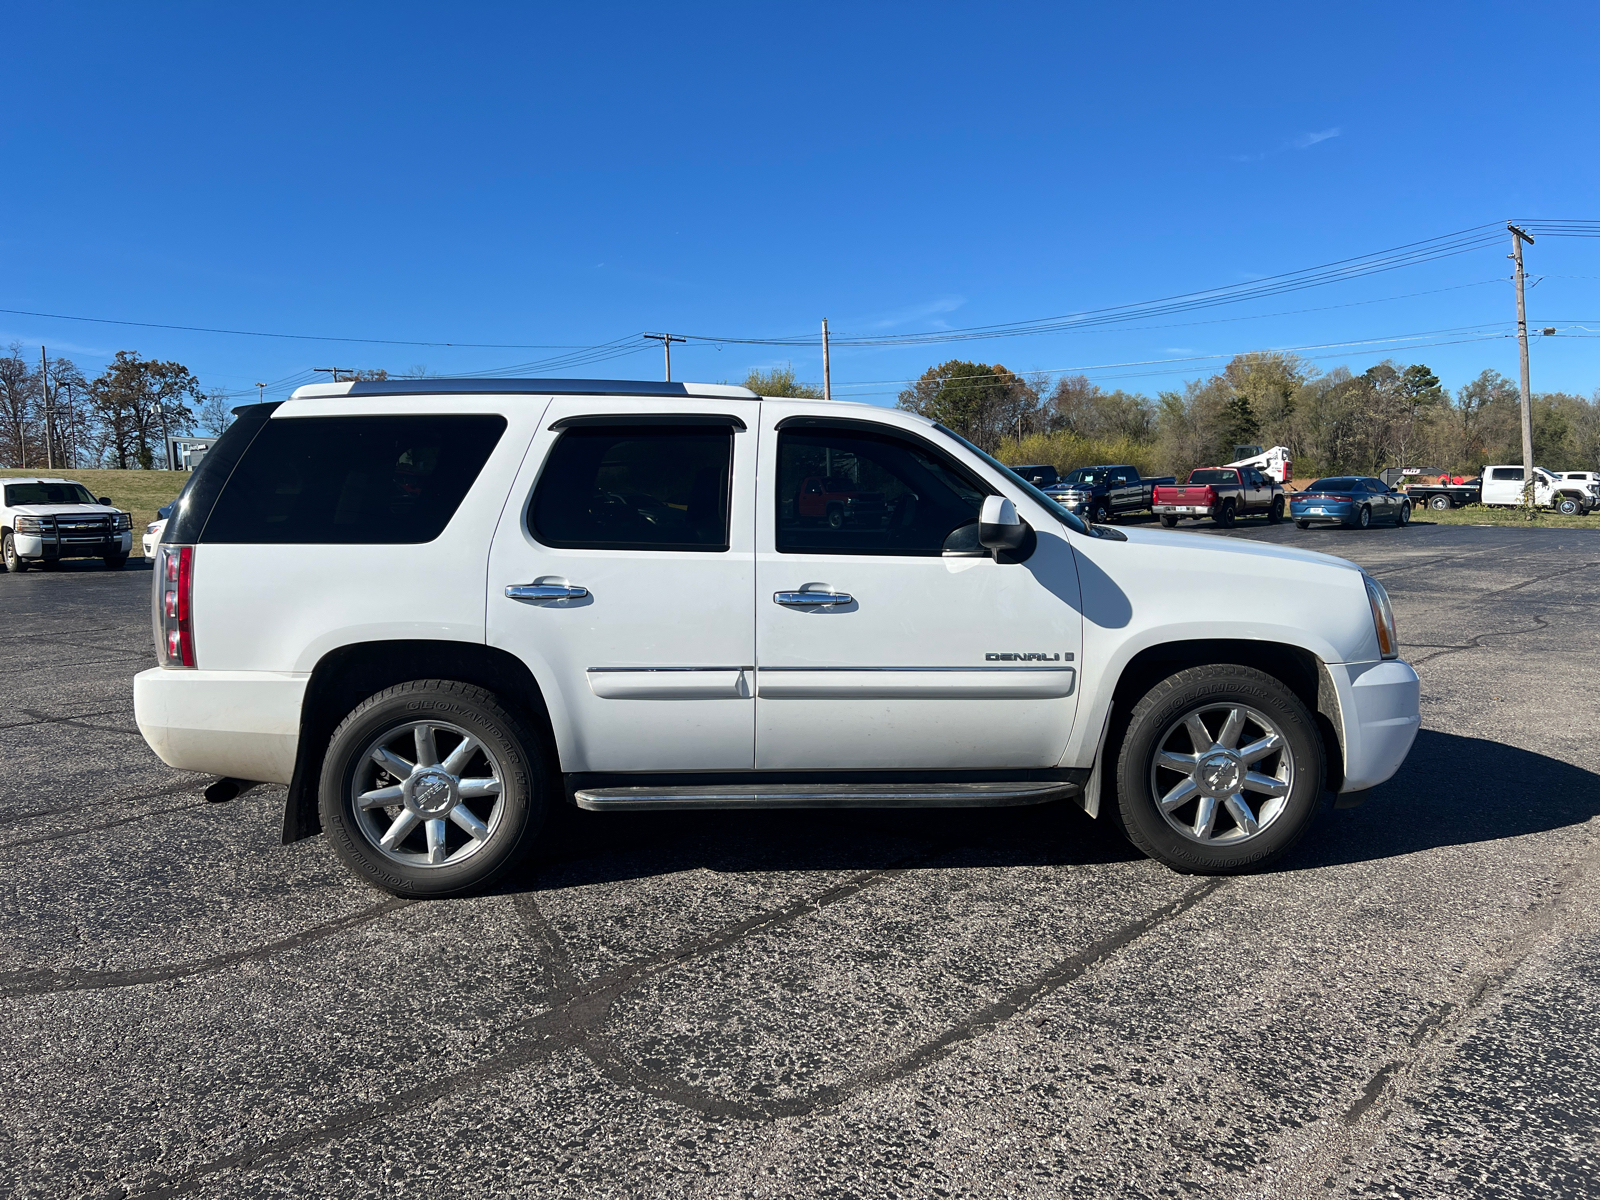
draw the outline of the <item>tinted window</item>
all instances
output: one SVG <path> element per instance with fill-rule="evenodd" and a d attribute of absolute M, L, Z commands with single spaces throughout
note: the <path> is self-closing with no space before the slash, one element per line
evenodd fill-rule
<path fill-rule="evenodd" d="M 561 434 L 541 474 L 529 511 L 529 528 L 540 543 L 563 548 L 726 551 L 729 547 L 729 500 L 733 433 L 731 427 L 623 425 L 572 428 Z"/>
<path fill-rule="evenodd" d="M 507 425 L 500 415 L 445 415 L 288 418 L 267 420 L 227 480 L 200 538 L 203 542 L 261 544 L 401 544 L 429 542 L 443 532 Z"/>
<path fill-rule="evenodd" d="M 1188 480 L 1189 485 L 1232 485 L 1240 482 L 1236 471 L 1220 469 L 1203 469 L 1192 471 Z"/>
<path fill-rule="evenodd" d="M 952 462 L 923 444 L 891 435 L 844 428 L 804 427 L 779 432 L 776 548 L 785 553 L 878 554 L 918 556 L 940 556 L 952 532 L 977 520 L 986 491 Z"/>
<path fill-rule="evenodd" d="M 1498 467 L 1493 469 L 1490 477 L 1496 480 L 1504 480 L 1521 481 L 1523 477 L 1523 468 Z"/>
<path fill-rule="evenodd" d="M 95 504 L 95 498 L 82 485 L 74 483 L 59 483 L 40 482 L 5 486 L 5 497 L 7 506 L 27 505 L 58 505 Z"/>
<path fill-rule="evenodd" d="M 1311 491 L 1351 492 L 1363 490 L 1359 480 L 1349 477 L 1330 477 L 1314 481 L 1305 490 Z"/>

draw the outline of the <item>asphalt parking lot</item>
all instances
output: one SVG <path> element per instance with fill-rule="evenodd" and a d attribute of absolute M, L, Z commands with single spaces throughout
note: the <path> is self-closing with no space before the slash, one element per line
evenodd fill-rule
<path fill-rule="evenodd" d="M 1422 674 L 1424 729 L 1404 770 L 1361 808 L 1332 812 L 1279 871 L 1223 881 L 1182 877 L 1140 857 L 1074 807 L 908 813 L 566 814 L 535 860 L 492 896 L 438 903 L 397 902 L 350 878 L 321 839 L 280 845 L 281 788 L 207 805 L 203 778 L 168 770 L 133 726 L 130 677 L 151 663 L 147 570 L 86 566 L 0 577 L 6 661 L 0 708 L 9 765 L 0 798 L 0 996 L 8 1051 L 0 1061 L 0 1191 L 19 1196 L 1283 1197 L 1593 1196 L 1600 1173 L 1600 871 L 1600 519 L 1595 532 L 1427 526 L 1342 532 L 1242 526 L 1231 534 L 1327 549 L 1363 563 L 1391 590 L 1408 656 Z"/>

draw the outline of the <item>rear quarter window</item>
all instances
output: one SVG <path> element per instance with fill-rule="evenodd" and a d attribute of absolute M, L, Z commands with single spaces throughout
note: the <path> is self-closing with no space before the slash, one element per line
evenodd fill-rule
<path fill-rule="evenodd" d="M 445 414 L 278 418 L 266 421 L 227 480 L 200 538 L 201 542 L 247 544 L 412 544 L 432 541 L 443 532 L 507 427 L 504 417 L 492 414 Z"/>

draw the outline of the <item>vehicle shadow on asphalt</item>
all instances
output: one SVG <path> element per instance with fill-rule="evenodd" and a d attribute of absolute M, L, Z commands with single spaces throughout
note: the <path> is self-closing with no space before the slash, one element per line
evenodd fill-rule
<path fill-rule="evenodd" d="M 1316 825 L 1305 841 L 1280 867 L 1287 871 L 1384 858 L 1436 848 L 1524 836 L 1580 824 L 1600 813 L 1600 775 L 1554 758 L 1490 740 L 1422 730 L 1401 770 L 1357 809 L 1336 811 Z"/>
<path fill-rule="evenodd" d="M 566 807 L 553 815 L 536 853 L 499 890 L 543 890 L 660 876 L 697 868 L 721 872 L 856 872 L 936 865 L 944 869 L 1081 865 L 1138 860 L 1142 858 L 1108 822 L 1091 820 L 1071 801 L 1024 807 L 904 810 L 685 811 L 674 813 L 589 813 Z"/>

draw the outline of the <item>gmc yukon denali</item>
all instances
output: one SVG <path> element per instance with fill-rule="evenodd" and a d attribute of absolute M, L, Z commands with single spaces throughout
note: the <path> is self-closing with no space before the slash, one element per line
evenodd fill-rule
<path fill-rule="evenodd" d="M 1352 563 L 1309 551 L 1087 524 L 952 431 L 912 414 L 865 405 L 771 398 L 717 385 L 494 379 L 320 383 L 279 402 L 246 407 L 187 482 L 156 550 L 152 620 L 160 665 L 135 678 L 136 719 L 148 743 L 167 764 L 239 781 L 287 783 L 284 840 L 326 832 L 337 855 L 364 879 L 403 897 L 439 897 L 481 887 L 528 850 L 553 804 L 570 803 L 595 812 L 766 807 L 1005 806 L 1068 798 L 1117 824 L 1139 849 L 1181 872 L 1230 873 L 1261 867 L 1285 853 L 1338 793 L 1348 804 L 1399 768 L 1418 729 L 1418 675 L 1402 660 L 1385 590 Z M 837 523 L 805 496 L 864 500 Z"/>

